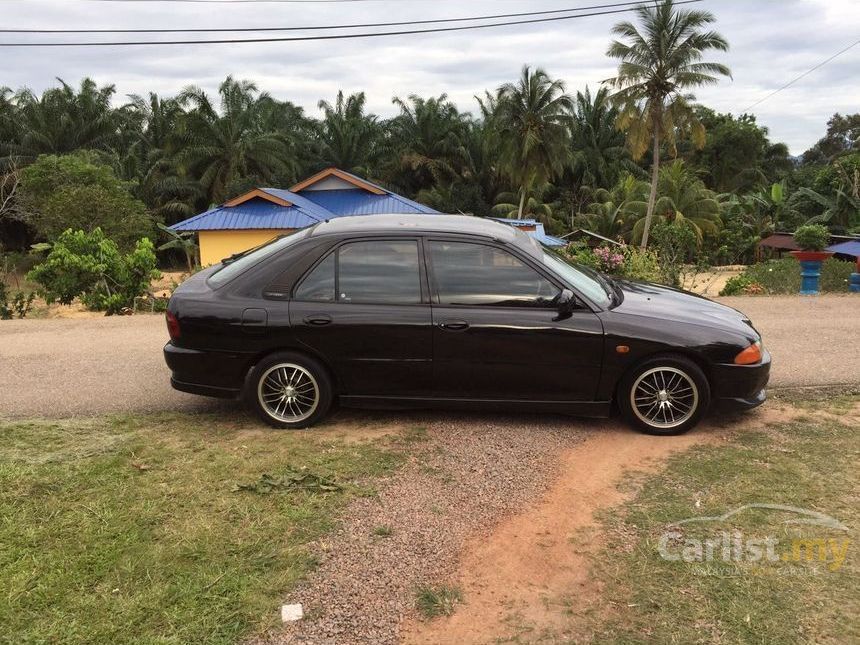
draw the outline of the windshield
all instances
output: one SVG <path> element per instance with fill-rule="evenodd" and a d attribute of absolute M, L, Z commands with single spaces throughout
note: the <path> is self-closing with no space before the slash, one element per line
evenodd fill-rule
<path fill-rule="evenodd" d="M 611 304 L 613 291 L 611 287 L 602 276 L 588 268 L 570 263 L 554 252 L 545 251 L 543 253 L 543 262 L 555 273 L 572 285 L 581 293 L 595 303 L 604 307 Z"/>
<path fill-rule="evenodd" d="M 225 259 L 222 267 L 215 272 L 208 278 L 208 282 L 212 288 L 217 288 L 231 280 L 245 271 L 305 237 L 309 234 L 310 229 L 303 229 L 291 234 L 274 237 L 266 243 L 244 252 Z"/>

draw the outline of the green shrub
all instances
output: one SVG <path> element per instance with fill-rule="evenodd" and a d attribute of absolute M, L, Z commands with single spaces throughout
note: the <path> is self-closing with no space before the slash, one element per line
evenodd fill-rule
<path fill-rule="evenodd" d="M 749 266 L 743 273 L 729 280 L 719 295 L 732 295 L 751 292 L 750 285 L 759 284 L 765 294 L 794 294 L 799 292 L 801 280 L 799 263 L 793 258 L 785 258 L 778 260 L 773 260 Z M 829 258 L 822 263 L 820 286 L 822 292 L 840 293 L 847 292 L 850 274 L 856 269 L 854 263 Z"/>
<path fill-rule="evenodd" d="M 659 282 L 661 278 L 661 274 L 659 260 L 657 254 L 652 250 L 642 250 L 637 247 L 631 246 L 624 246 L 623 251 L 625 259 L 622 273 L 625 278 L 647 282 Z"/>
<path fill-rule="evenodd" d="M 0 320 L 9 320 L 15 318 L 23 319 L 29 313 L 36 295 L 32 292 L 26 292 L 17 287 L 13 293 L 6 281 L 15 282 L 17 286 L 16 269 L 15 265 L 10 262 L 10 257 L 6 256 L 0 265 Z"/>
<path fill-rule="evenodd" d="M 652 250 L 641 250 L 637 247 L 626 245 L 599 249 L 596 252 L 580 242 L 579 244 L 572 244 L 560 252 L 573 262 L 602 272 L 609 273 L 633 280 L 649 282 L 659 282 L 662 278 L 657 254 Z M 609 264 L 605 257 L 610 256 L 621 255 L 623 259 L 620 265 L 613 258 Z"/>
<path fill-rule="evenodd" d="M 40 284 L 40 292 L 49 304 L 58 300 L 61 304 L 69 304 L 78 296 L 89 309 L 116 313 L 125 307 L 133 307 L 135 298 L 146 292 L 151 281 L 159 276 L 153 244 L 148 238 L 138 240 L 132 253 L 122 255 L 114 241 L 105 237 L 101 229 L 97 228 L 90 232 L 67 230 L 59 236 L 45 260 L 29 272 L 28 278 Z"/>
<path fill-rule="evenodd" d="M 696 235 L 690 227 L 681 224 L 659 221 L 652 228 L 651 235 L 653 242 L 653 247 L 657 252 L 661 277 L 660 282 L 671 286 L 680 287 L 682 274 L 686 260 L 696 250 L 698 245 Z"/>
<path fill-rule="evenodd" d="M 798 228 L 794 234 L 794 239 L 797 244 L 802 250 L 818 252 L 823 251 L 829 243 L 830 235 L 827 228 L 819 224 L 814 225 L 805 225 Z"/>
<path fill-rule="evenodd" d="M 26 293 L 20 290 L 16 290 L 10 301 L 9 296 L 8 288 L 4 282 L 0 281 L 0 320 L 10 320 L 14 318 L 24 319 L 29 312 L 36 295 L 32 292 Z"/>

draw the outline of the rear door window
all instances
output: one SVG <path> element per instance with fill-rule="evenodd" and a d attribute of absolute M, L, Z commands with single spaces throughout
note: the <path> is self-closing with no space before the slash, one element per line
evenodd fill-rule
<path fill-rule="evenodd" d="M 294 298 L 301 301 L 376 304 L 417 304 L 421 302 L 421 274 L 419 249 L 417 240 L 372 240 L 346 243 L 334 250 L 301 281 L 294 292 Z"/>

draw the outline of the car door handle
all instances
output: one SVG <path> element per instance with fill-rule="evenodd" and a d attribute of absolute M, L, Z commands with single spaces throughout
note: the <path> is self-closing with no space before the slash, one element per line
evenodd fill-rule
<path fill-rule="evenodd" d="M 318 326 L 323 326 L 332 323 L 332 317 L 328 315 L 324 314 L 318 314 L 320 315 L 315 315 L 304 318 L 304 322 L 309 325 Z"/>
<path fill-rule="evenodd" d="M 439 327 L 446 330 L 453 331 L 461 331 L 465 330 L 469 328 L 469 323 L 465 321 L 461 320 L 444 320 L 439 323 Z"/>

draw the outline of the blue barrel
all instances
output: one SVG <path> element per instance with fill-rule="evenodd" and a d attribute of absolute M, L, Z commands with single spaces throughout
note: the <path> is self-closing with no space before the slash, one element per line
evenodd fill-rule
<path fill-rule="evenodd" d="M 856 272 L 851 274 L 849 284 L 849 291 L 855 293 L 860 293 L 860 272 Z"/>

